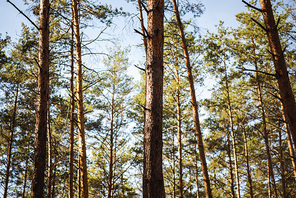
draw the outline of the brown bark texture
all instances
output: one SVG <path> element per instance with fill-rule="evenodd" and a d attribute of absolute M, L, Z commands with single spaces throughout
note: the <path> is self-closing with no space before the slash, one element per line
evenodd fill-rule
<path fill-rule="evenodd" d="M 270 0 L 260 0 L 261 7 L 268 39 L 271 53 L 275 68 L 279 91 L 282 101 L 284 109 L 284 113 L 286 114 L 286 118 L 289 125 L 293 140 L 295 147 L 296 145 L 296 109 L 295 98 L 292 89 L 288 74 L 287 67 L 284 56 L 281 44 L 277 27 L 274 17 L 272 7 Z"/>
<path fill-rule="evenodd" d="M 18 94 L 19 88 L 19 84 L 18 82 L 16 89 L 14 105 L 12 119 L 10 127 L 10 135 L 8 143 L 7 160 L 6 172 L 5 177 L 5 182 L 3 198 L 7 198 L 8 190 L 8 186 L 10 174 L 11 159 L 12 155 L 12 148 L 14 136 L 14 131 L 16 119 L 17 106 Z"/>
<path fill-rule="evenodd" d="M 277 196 L 277 192 L 276 185 L 274 175 L 272 162 L 270 149 L 269 144 L 269 140 L 267 128 L 265 111 L 262 93 L 261 86 L 261 82 L 260 84 L 258 72 L 256 72 L 256 79 L 257 83 L 258 97 L 260 104 L 262 118 L 263 132 L 264 139 L 266 151 L 267 159 L 268 172 L 268 176 L 271 180 L 272 181 L 273 193 L 276 198 L 279 196 Z M 255 70 L 258 71 L 257 61 L 256 63 L 255 61 Z"/>
<path fill-rule="evenodd" d="M 196 131 L 196 135 L 200 157 L 201 162 L 205 188 L 206 198 L 211 198 L 212 196 L 209 177 L 208 174 L 207 165 L 204 151 L 203 140 L 201 131 L 200 126 L 198 111 L 198 105 L 197 105 L 193 80 L 192 71 L 190 63 L 189 55 L 187 47 L 186 40 L 184 32 L 183 27 L 177 5 L 176 0 L 172 0 L 176 17 L 179 29 L 180 35 L 182 41 L 182 45 L 186 63 L 188 78 L 189 83 L 190 87 L 191 100 L 192 104 L 194 118 L 194 122 Z"/>
<path fill-rule="evenodd" d="M 288 143 L 289 150 L 289 154 L 292 162 L 294 177 L 294 178 L 296 182 L 296 159 L 294 149 L 292 142 L 291 136 L 288 125 L 286 121 L 286 117 L 283 111 L 282 111 L 283 121 L 284 119 L 285 125 L 285 130 Z M 281 102 L 281 106 L 282 110 L 283 110 L 283 106 Z"/>
<path fill-rule="evenodd" d="M 254 196 L 253 190 L 252 179 L 250 165 L 249 160 L 249 156 L 248 145 L 246 133 L 245 129 L 245 125 L 246 124 L 242 123 L 243 127 L 242 125 L 243 130 L 244 142 L 244 148 L 246 161 L 247 169 L 247 175 L 249 186 L 250 194 L 250 198 L 253 198 Z"/>
<path fill-rule="evenodd" d="M 33 168 L 32 183 L 32 187 L 31 198 L 40 198 L 44 197 L 44 187 L 45 185 L 44 180 L 46 164 L 46 150 L 47 128 L 47 108 L 49 92 L 49 6 L 49 0 L 40 0 L 40 16 L 39 39 L 39 61 L 38 84 L 38 100 L 36 116 L 35 140 L 34 147 L 34 159 Z"/>
<path fill-rule="evenodd" d="M 229 173 L 230 181 L 231 193 L 231 197 L 234 198 L 235 196 L 234 184 L 233 171 L 232 165 L 231 150 L 230 135 L 228 130 L 227 133 L 227 151 L 228 159 Z"/>
<path fill-rule="evenodd" d="M 234 127 L 233 116 L 232 110 L 230 97 L 228 79 L 226 62 L 225 61 L 225 56 L 224 58 L 224 66 L 225 80 L 226 92 L 227 96 L 227 100 L 229 115 L 229 119 L 232 141 L 233 151 L 234 159 L 235 171 L 237 186 L 237 197 L 240 198 L 240 185 L 239 178 L 238 163 L 237 159 L 236 142 L 236 136 L 234 131 Z"/>
<path fill-rule="evenodd" d="M 73 168 L 74 154 L 74 118 L 75 105 L 74 86 L 74 33 L 73 24 L 73 20 L 72 18 L 71 31 L 71 44 L 70 48 L 71 58 L 70 62 L 71 68 L 70 87 L 71 100 L 70 101 L 70 137 L 69 156 L 69 175 L 68 194 L 69 198 L 73 198 L 74 194 L 73 185 L 73 178 L 74 172 Z M 72 11 L 73 13 L 73 8 Z"/>
<path fill-rule="evenodd" d="M 150 10 L 147 17 L 148 23 L 147 51 L 146 60 L 146 93 L 145 116 L 144 141 L 144 162 L 143 185 L 143 198 L 164 198 L 165 194 L 162 165 L 162 147 L 163 149 L 162 135 L 163 90 L 163 45 L 164 39 L 163 34 L 164 4 L 164 0 L 148 0 L 148 10 Z"/>
<path fill-rule="evenodd" d="M 77 80 L 77 110 L 78 126 L 78 130 L 79 152 L 79 158 L 80 180 L 80 192 L 82 197 L 84 198 L 88 198 L 88 181 L 87 174 L 86 153 L 85 135 L 84 118 L 83 96 L 83 88 L 82 69 L 81 50 L 80 31 L 79 26 L 79 22 L 77 0 L 72 0 L 74 27 L 75 34 L 76 48 Z"/>

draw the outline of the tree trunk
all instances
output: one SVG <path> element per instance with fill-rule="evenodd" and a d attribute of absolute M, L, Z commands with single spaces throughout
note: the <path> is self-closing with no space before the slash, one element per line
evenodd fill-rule
<path fill-rule="evenodd" d="M 181 111 L 180 94 L 180 90 L 179 83 L 180 85 L 179 72 L 177 67 L 176 69 L 176 79 L 178 84 L 177 91 L 177 112 L 178 130 L 178 153 L 179 157 L 178 161 L 179 169 L 179 197 L 182 198 L 183 198 L 183 183 L 182 160 L 182 132 L 181 128 L 182 124 L 181 117 Z"/>
<path fill-rule="evenodd" d="M 188 79 L 190 87 L 191 100 L 192 104 L 194 118 L 194 122 L 197 136 L 196 134 L 201 163 L 202 165 L 202 169 L 204 180 L 205 189 L 206 197 L 208 198 L 212 198 L 212 195 L 210 186 L 210 182 L 208 174 L 207 165 L 204 151 L 203 140 L 199 121 L 198 108 L 196 100 L 194 85 L 194 84 L 190 62 L 189 55 L 187 47 L 186 40 L 183 28 L 183 25 L 181 21 L 180 16 L 176 2 L 176 0 L 172 0 L 176 17 L 177 22 L 178 24 L 180 35 L 182 41 L 182 45 L 187 69 Z"/>
<path fill-rule="evenodd" d="M 225 79 L 225 83 L 227 96 L 227 100 L 229 115 L 230 128 L 231 132 L 232 140 L 233 152 L 234 158 L 235 170 L 237 186 L 237 197 L 240 198 L 240 184 L 239 179 L 238 164 L 237 159 L 236 142 L 236 136 L 234 132 L 234 127 L 233 116 L 231 104 L 230 98 L 229 87 L 228 81 L 227 68 L 225 60 L 225 56 L 224 58 L 224 65 Z"/>
<path fill-rule="evenodd" d="M 296 108 L 295 99 L 290 82 L 287 70 L 287 68 L 284 56 L 279 37 L 277 26 L 274 17 L 272 7 L 270 0 L 260 0 L 261 7 L 263 16 L 265 23 L 271 53 L 275 68 L 277 81 L 278 81 L 279 92 L 281 97 L 287 121 L 289 125 L 293 140 L 295 148 L 296 148 Z"/>
<path fill-rule="evenodd" d="M 280 165 L 281 175 L 282 187 L 283 197 L 287 197 L 286 185 L 285 170 L 285 163 L 283 157 L 282 139 L 281 123 L 279 121 L 279 129 L 278 127 L 279 133 L 279 151 Z"/>
<path fill-rule="evenodd" d="M 176 198 L 176 183 L 175 168 L 175 154 L 174 150 L 175 146 L 175 139 L 174 135 L 175 135 L 173 131 L 173 145 L 172 152 L 173 150 L 172 155 L 172 163 L 173 179 L 173 196 L 171 197 Z"/>
<path fill-rule="evenodd" d="M 140 17 L 141 31 L 142 29 L 143 40 L 145 52 L 146 56 L 147 54 L 147 38 L 145 36 L 146 34 L 144 24 L 143 14 L 142 10 L 142 6 L 141 1 L 143 0 L 138 0 L 139 13 Z"/>
<path fill-rule="evenodd" d="M 71 96 L 70 103 L 70 137 L 69 156 L 69 177 L 68 194 L 69 198 L 73 198 L 74 197 L 73 182 L 73 178 L 74 172 L 73 168 L 74 154 L 74 118 L 75 120 L 74 113 L 75 109 L 74 82 L 74 33 L 73 24 L 73 20 L 72 18 L 71 31 L 71 44 L 70 48 L 71 58 L 70 62 L 71 68 L 70 87 L 70 92 Z M 73 13 L 73 8 L 72 11 Z"/>
<path fill-rule="evenodd" d="M 244 140 L 244 147 L 246 160 L 247 170 L 247 174 L 249 186 L 250 192 L 250 198 L 253 198 L 254 197 L 253 190 L 252 179 L 250 167 L 249 160 L 248 145 L 246 133 L 245 128 L 245 123 L 242 123 L 243 127 L 242 125 Z"/>
<path fill-rule="evenodd" d="M 288 143 L 289 148 L 289 152 L 292 163 L 294 176 L 295 182 L 296 180 L 296 158 L 292 142 L 291 137 L 289 130 L 288 124 L 287 124 L 284 112 L 282 111 L 282 114 L 285 125 L 285 129 Z M 281 102 L 281 105 L 283 111 L 283 106 Z"/>
<path fill-rule="evenodd" d="M 145 116 L 144 143 L 144 163 L 143 186 L 143 197 L 146 198 L 156 198 L 154 197 L 164 198 L 165 196 L 164 184 L 162 166 L 162 147 L 163 149 L 162 135 L 163 90 L 163 30 L 164 6 L 164 0 L 149 0 L 148 5 L 148 22 L 147 52 L 146 61 L 146 93 Z"/>
<path fill-rule="evenodd" d="M 24 182 L 23 187 L 22 198 L 23 198 L 27 197 L 25 196 L 26 192 L 27 178 L 28 170 L 28 166 L 29 158 L 27 155 L 26 162 L 25 171 Z"/>
<path fill-rule="evenodd" d="M 273 188 L 273 193 L 276 198 L 278 197 L 277 194 L 276 184 L 275 181 L 274 176 L 272 163 L 270 151 L 269 144 L 268 132 L 267 131 L 266 118 L 264 106 L 262 93 L 261 88 L 261 84 L 259 80 L 258 73 L 258 68 L 256 60 L 254 63 L 256 72 L 256 79 L 257 83 L 258 97 L 260 104 L 262 118 L 263 130 L 264 140 L 266 149 L 267 159 L 268 173 L 268 177 L 271 179 Z"/>
<path fill-rule="evenodd" d="M 195 150 L 194 148 L 195 156 L 195 173 L 196 187 L 196 192 L 197 198 L 200 198 L 199 193 L 199 184 L 198 175 L 199 177 L 197 162 L 198 161 L 197 156 L 197 144 L 195 144 Z"/>
<path fill-rule="evenodd" d="M 234 182 L 233 173 L 232 163 L 231 154 L 231 150 L 230 135 L 228 129 L 227 131 L 227 151 L 228 159 L 229 173 L 230 179 L 231 193 L 231 197 L 234 198 L 235 198 Z"/>
<path fill-rule="evenodd" d="M 48 103 L 48 165 L 47 163 L 48 167 L 48 171 L 47 186 L 47 198 L 51 198 L 51 192 L 52 188 L 51 190 L 52 184 L 52 137 L 50 125 L 51 120 L 50 119 L 50 103 Z"/>
<path fill-rule="evenodd" d="M 40 0 L 40 16 L 39 39 L 39 62 L 38 85 L 38 102 L 36 118 L 35 138 L 34 155 L 33 171 L 32 182 L 32 187 L 31 198 L 40 198 L 44 197 L 44 187 L 45 185 L 44 180 L 46 164 L 46 150 L 47 128 L 47 107 L 49 92 L 49 8 L 49 0 Z"/>
<path fill-rule="evenodd" d="M 109 167 L 108 184 L 108 198 L 111 198 L 112 196 L 113 178 L 113 156 L 114 138 L 114 119 L 114 103 L 115 85 L 113 80 L 112 100 L 111 103 L 111 113 L 110 126 L 111 124 L 110 131 L 110 146 L 109 163 Z M 114 76 L 114 73 L 113 74 Z"/>
<path fill-rule="evenodd" d="M 15 95 L 15 99 L 14 103 L 12 119 L 10 127 L 10 135 L 8 144 L 7 157 L 7 162 L 5 178 L 5 184 L 3 197 L 6 198 L 7 198 L 8 190 L 8 186 L 10 174 L 11 159 L 12 155 L 12 148 L 14 135 L 14 131 L 16 119 L 17 105 L 18 96 L 19 88 L 19 83 L 17 83 L 16 91 Z"/>
<path fill-rule="evenodd" d="M 81 194 L 83 198 L 88 198 L 88 181 L 87 174 L 86 153 L 85 133 L 84 126 L 84 117 L 83 96 L 83 86 L 82 71 L 81 50 L 80 31 L 79 26 L 79 22 L 77 0 L 72 0 L 73 12 L 74 27 L 75 33 L 76 48 L 77 80 L 77 106 L 78 128 L 79 150 L 79 157 L 80 155 L 79 162 L 80 175 L 81 179 L 80 182 Z"/>

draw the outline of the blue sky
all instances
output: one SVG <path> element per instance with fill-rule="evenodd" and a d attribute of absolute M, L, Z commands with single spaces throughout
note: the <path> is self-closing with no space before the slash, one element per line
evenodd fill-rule
<path fill-rule="evenodd" d="M 235 15 L 240 12 L 247 10 L 244 4 L 239 0 L 203 0 L 202 2 L 205 6 L 205 13 L 200 17 L 195 19 L 195 23 L 200 27 L 200 32 L 205 34 L 206 30 L 215 31 L 215 25 L 219 24 L 220 20 L 224 21 L 225 26 L 236 26 L 237 24 L 235 19 Z M 111 38 L 115 36 L 118 38 L 118 43 L 125 46 L 130 45 L 131 47 L 131 51 L 130 55 L 131 65 L 137 64 L 141 66 L 144 61 L 144 56 L 143 49 L 139 49 L 136 45 L 141 43 L 141 35 L 134 33 L 134 28 L 139 28 L 140 26 L 137 19 L 134 17 L 134 24 L 127 19 L 116 19 L 117 25 L 106 32 L 105 36 Z M 14 41 L 18 38 L 21 33 L 21 23 L 23 22 L 31 26 L 32 26 L 25 17 L 20 14 L 16 9 L 5 0 L 0 0 L 0 33 L 4 36 L 7 32 L 9 36 L 11 36 Z M 114 7 L 122 7 L 131 12 L 137 12 L 136 7 L 125 0 L 102 0 L 99 2 L 110 4 Z M 22 0 L 10 0 L 30 17 L 33 17 L 29 10 L 29 6 L 24 4 Z M 101 61 L 97 61 L 101 58 L 92 58 L 88 59 L 83 57 L 83 61 L 91 64 L 93 68 L 99 70 Z M 107 45 L 111 44 L 107 42 L 103 43 L 102 42 L 94 45 L 92 47 L 96 52 L 104 51 Z M 90 29 L 85 33 L 90 37 L 87 39 L 95 38 L 98 33 L 99 29 Z M 135 67 L 130 67 L 130 73 L 138 80 L 140 75 Z"/>
<path fill-rule="evenodd" d="M 246 10 L 244 4 L 239 0 L 205 0 L 201 1 L 205 6 L 206 9 L 204 13 L 201 17 L 196 19 L 196 23 L 200 26 L 202 30 L 208 30 L 212 31 L 216 28 L 213 26 L 218 24 L 220 20 L 224 21 L 226 26 L 236 26 L 235 18 L 235 14 Z M 5 34 L 6 32 L 14 38 L 20 35 L 21 25 L 22 22 L 28 23 L 26 19 L 22 15 L 5 0 L 0 0 L 0 11 L 1 15 L 0 20 L 0 33 Z M 121 6 L 129 9 L 130 10 L 135 10 L 131 5 L 127 4 L 125 0 L 115 0 L 111 1 L 103 0 L 100 2 L 111 3 L 115 6 Z M 10 0 L 15 4 L 28 15 L 32 17 L 29 11 L 25 10 L 29 7 L 23 4 L 23 1 L 19 0 Z"/>

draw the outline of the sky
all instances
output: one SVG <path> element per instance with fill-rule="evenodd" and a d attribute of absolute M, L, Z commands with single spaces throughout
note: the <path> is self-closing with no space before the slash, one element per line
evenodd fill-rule
<path fill-rule="evenodd" d="M 237 24 L 235 17 L 236 14 L 247 10 L 241 0 L 201 0 L 200 2 L 204 4 L 205 10 L 201 16 L 193 20 L 200 28 L 200 33 L 203 34 L 208 30 L 214 33 L 215 29 L 215 25 L 218 25 L 220 20 L 224 22 L 225 26 L 236 26 Z M 135 33 L 133 29 L 140 29 L 139 23 L 136 17 L 125 19 L 121 18 L 115 20 L 116 25 L 110 28 L 105 34 L 105 36 L 110 38 L 116 37 L 119 44 L 125 46 L 129 45 L 131 50 L 130 57 L 131 65 L 135 64 L 141 66 L 144 61 L 144 51 L 135 46 L 142 43 L 142 39 L 141 35 Z M 25 17 L 20 14 L 14 7 L 5 0 L 0 0 L 0 33 L 2 37 L 6 35 L 6 32 L 15 42 L 21 34 L 21 24 L 24 23 L 30 26 L 32 26 Z M 104 4 L 112 4 L 113 7 L 122 7 L 126 10 L 132 12 L 137 13 L 136 6 L 123 0 L 100 0 Z M 33 15 L 29 10 L 29 6 L 24 4 L 22 0 L 10 0 L 29 17 L 34 20 Z M 101 43 L 92 46 L 93 50 L 101 51 L 105 50 L 106 46 L 111 44 L 107 42 Z M 95 38 L 100 30 L 101 29 L 91 29 L 87 31 L 88 39 Z M 129 73 L 137 80 L 139 80 L 140 76 L 136 68 L 132 66 L 129 69 Z M 91 58 L 92 60 L 87 61 L 94 63 L 93 68 L 96 69 L 101 67 L 93 62 L 101 62 L 96 58 Z"/>

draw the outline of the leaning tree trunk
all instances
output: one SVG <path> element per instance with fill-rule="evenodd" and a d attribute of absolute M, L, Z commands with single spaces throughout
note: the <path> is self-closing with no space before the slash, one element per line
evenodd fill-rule
<path fill-rule="evenodd" d="M 190 87 L 191 100 L 192 104 L 194 118 L 194 122 L 196 131 L 196 135 L 200 157 L 201 162 L 205 188 L 206 197 L 208 198 L 212 197 L 211 189 L 210 186 L 210 182 L 208 174 L 207 166 L 204 149 L 203 142 L 202 134 L 201 132 L 199 119 L 198 110 L 198 106 L 196 100 L 194 85 L 194 84 L 190 62 L 189 55 L 187 47 L 186 40 L 183 28 L 183 24 L 182 24 L 180 16 L 176 2 L 176 0 L 172 0 L 174 8 L 175 14 L 179 29 L 180 35 L 181 37 L 183 50 L 187 69 L 188 79 Z"/>
<path fill-rule="evenodd" d="M 74 117 L 75 106 L 75 102 L 74 83 L 74 36 L 73 17 L 73 9 L 71 9 L 72 11 L 72 17 L 71 32 L 70 51 L 70 65 L 71 69 L 70 74 L 71 72 L 70 81 L 70 92 L 71 96 L 70 103 L 70 134 L 69 158 L 69 173 L 68 190 L 68 194 L 69 198 L 73 198 L 74 196 L 73 182 L 74 172 L 74 167 L 73 163 L 74 159 L 74 128 L 75 122 L 74 124 L 75 115 Z"/>
<path fill-rule="evenodd" d="M 76 48 L 77 80 L 77 108 L 78 128 L 79 150 L 79 160 L 80 178 L 81 176 L 80 185 L 80 191 L 83 198 L 88 198 L 88 181 L 87 174 L 86 153 L 85 133 L 84 124 L 84 117 L 83 96 L 83 86 L 82 71 L 81 50 L 80 31 L 79 26 L 79 22 L 77 0 L 72 0 L 74 27 L 75 34 Z"/>
<path fill-rule="evenodd" d="M 283 111 L 282 111 L 282 116 L 285 124 L 285 128 L 288 144 L 289 150 L 289 154 L 292 162 L 294 177 L 295 182 L 296 180 L 296 158 L 294 150 L 292 141 L 291 136 L 290 134 L 288 125 L 286 121 L 286 117 Z M 282 110 L 283 110 L 283 106 L 281 102 L 281 106 Z"/>
<path fill-rule="evenodd" d="M 147 51 L 146 60 L 146 93 L 145 116 L 144 141 L 144 163 L 143 186 L 143 197 L 146 198 L 156 198 L 154 197 L 164 198 L 165 194 L 162 165 L 162 147 L 163 149 L 162 135 L 163 90 L 163 38 L 164 1 L 165 0 L 148 0 L 148 10 L 149 10 L 147 19 L 148 21 Z"/>
<path fill-rule="evenodd" d="M 294 143 L 296 149 L 296 108 L 295 99 L 290 82 L 288 74 L 287 67 L 284 56 L 281 44 L 277 27 L 274 17 L 272 7 L 270 0 L 260 0 L 262 14 L 264 19 L 265 24 L 265 28 L 267 33 L 270 49 L 275 68 L 277 81 L 278 81 L 279 92 L 281 97 L 287 121 L 289 124 L 290 130 Z"/>
<path fill-rule="evenodd" d="M 11 158 L 12 156 L 12 149 L 14 134 L 15 124 L 16 120 L 17 104 L 19 88 L 19 83 L 17 83 L 16 91 L 15 95 L 15 99 L 14 103 L 12 119 L 10 127 L 10 135 L 8 145 L 7 158 L 7 162 L 5 178 L 5 184 L 3 198 L 7 198 L 8 188 L 9 179 L 10 175 Z"/>
<path fill-rule="evenodd" d="M 32 187 L 31 198 L 42 198 L 44 195 L 44 187 L 45 185 L 44 180 L 46 164 L 46 150 L 47 128 L 47 108 L 49 92 L 49 11 L 50 7 L 49 4 L 49 0 L 40 0 L 40 16 L 39 39 L 39 61 L 38 84 L 38 103 L 36 115 L 35 143 L 34 154 L 33 172 L 32 181 Z"/>

